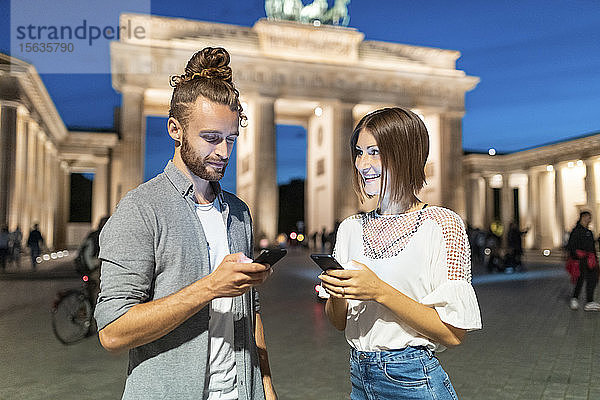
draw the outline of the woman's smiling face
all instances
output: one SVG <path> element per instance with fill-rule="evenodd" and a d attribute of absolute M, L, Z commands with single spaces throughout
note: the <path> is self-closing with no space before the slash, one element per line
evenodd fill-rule
<path fill-rule="evenodd" d="M 381 189 L 381 181 L 382 165 L 378 146 L 374 136 L 367 130 L 364 129 L 360 131 L 356 145 L 356 153 L 355 166 L 363 179 L 365 193 L 371 196 L 379 194 Z"/>

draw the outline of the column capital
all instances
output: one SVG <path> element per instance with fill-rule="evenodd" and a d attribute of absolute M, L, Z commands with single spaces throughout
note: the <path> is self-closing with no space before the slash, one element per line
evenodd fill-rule
<path fill-rule="evenodd" d="M 438 114 L 441 117 L 452 118 L 457 119 L 461 119 L 465 116 L 465 111 L 457 111 L 450 110 L 446 111 L 441 111 L 434 114 Z"/>
<path fill-rule="evenodd" d="M 110 160 L 111 159 L 107 156 L 95 156 L 94 158 L 94 162 L 96 165 L 103 166 L 109 164 Z"/>
<path fill-rule="evenodd" d="M 339 100 L 329 101 L 324 101 L 320 103 L 323 105 L 330 105 L 336 108 L 353 110 L 354 108 L 357 104 L 356 102 L 347 102 L 337 99 Z"/>
<path fill-rule="evenodd" d="M 131 94 L 144 95 L 144 94 L 146 90 L 144 87 L 134 85 L 126 84 L 120 88 L 120 92 L 124 95 L 125 94 Z"/>
<path fill-rule="evenodd" d="M 0 100 L 0 107 L 3 108 L 7 107 L 19 109 L 19 108 L 24 107 L 22 104 L 16 101 L 10 100 Z"/>
<path fill-rule="evenodd" d="M 242 96 L 241 94 L 240 99 L 242 101 L 246 101 L 264 104 L 267 103 L 275 103 L 275 101 L 279 98 L 276 96 L 268 94 L 256 93 L 246 93 Z"/>
<path fill-rule="evenodd" d="M 527 172 L 528 176 L 533 176 L 541 172 L 542 172 L 546 171 L 545 166 L 539 165 L 537 166 L 530 166 L 530 167 L 526 169 L 526 174 Z"/>

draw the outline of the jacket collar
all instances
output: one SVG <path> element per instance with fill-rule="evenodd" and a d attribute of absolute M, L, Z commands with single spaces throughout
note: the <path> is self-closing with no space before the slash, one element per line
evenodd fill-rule
<path fill-rule="evenodd" d="M 165 175 L 172 183 L 180 194 L 184 197 L 193 197 L 194 192 L 193 185 L 192 181 L 181 171 L 177 168 L 170 159 L 164 170 Z M 210 184 L 214 192 L 221 203 L 225 202 L 224 201 L 222 191 L 220 185 L 217 181 L 211 181 Z"/>

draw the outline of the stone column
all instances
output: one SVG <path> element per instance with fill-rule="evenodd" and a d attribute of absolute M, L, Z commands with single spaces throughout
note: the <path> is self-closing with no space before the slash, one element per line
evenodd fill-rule
<path fill-rule="evenodd" d="M 464 216 L 464 200 L 460 198 L 464 193 L 462 177 L 462 117 L 457 115 L 449 114 L 442 114 L 440 117 L 440 142 L 441 177 L 440 181 L 441 185 L 441 197 L 442 205 L 451 209 Z"/>
<path fill-rule="evenodd" d="M 560 247 L 562 244 L 563 235 L 565 230 L 564 214 L 563 193 L 562 168 L 563 166 L 558 163 L 554 165 L 554 181 L 555 203 L 555 233 L 553 236 L 554 247 Z"/>
<path fill-rule="evenodd" d="M 333 177 L 334 215 L 335 221 L 340 222 L 349 216 L 355 214 L 358 210 L 358 200 L 352 186 L 354 164 L 350 150 L 350 140 L 354 127 L 353 112 L 354 104 L 339 103 L 333 106 L 333 148 L 332 156 L 334 161 L 333 170 Z"/>
<path fill-rule="evenodd" d="M 33 206 L 34 211 L 35 221 L 39 223 L 42 235 L 46 238 L 46 231 L 44 207 L 46 197 L 45 184 L 45 164 L 46 140 L 45 133 L 40 129 L 38 132 L 37 153 L 35 179 L 35 197 L 36 201 Z"/>
<path fill-rule="evenodd" d="M 508 231 L 510 223 L 514 220 L 514 197 L 512 188 L 511 188 L 509 179 L 511 174 L 506 173 L 502 175 L 501 202 L 501 221 L 504 228 L 504 232 L 503 236 L 505 241 L 507 236 L 506 234 Z"/>
<path fill-rule="evenodd" d="M 22 228 L 23 232 L 30 230 L 34 222 L 40 222 L 35 220 L 36 216 L 35 209 L 35 205 L 37 193 L 36 190 L 37 158 L 38 124 L 34 121 L 30 119 L 28 122 L 27 136 L 28 134 L 27 149 L 27 172 L 26 179 L 25 212 L 24 225 Z"/>
<path fill-rule="evenodd" d="M 473 197 L 473 179 L 469 173 L 464 180 L 465 193 L 469 193 L 469 195 L 466 199 L 465 206 L 465 218 L 468 225 L 473 226 L 474 209 L 475 205 Z"/>
<path fill-rule="evenodd" d="M 526 221 L 529 231 L 527 236 L 528 240 L 526 242 L 528 248 L 541 248 L 540 209 L 540 200 L 539 173 L 532 168 L 528 172 L 528 184 L 527 188 L 528 209 Z"/>
<path fill-rule="evenodd" d="M 110 151 L 109 180 L 110 180 L 109 201 L 109 205 L 110 213 L 114 212 L 117 205 L 123 195 L 121 187 L 120 179 L 121 173 L 121 164 L 122 166 L 121 158 L 122 158 L 118 147 Z"/>
<path fill-rule="evenodd" d="M 126 86 L 122 90 L 122 103 L 120 117 L 120 132 L 121 136 L 119 152 L 121 156 L 120 187 L 122 196 L 143 182 L 144 174 L 145 133 L 145 117 L 143 112 L 144 102 L 144 89 L 138 87 Z"/>
<path fill-rule="evenodd" d="M 15 106 L 6 104 L 2 104 L 0 110 L 0 182 L 0 228 L 8 224 L 9 220 L 10 205 L 15 188 L 15 166 L 16 150 L 17 110 Z"/>
<path fill-rule="evenodd" d="M 600 221 L 599 216 L 597 212 L 597 200 L 596 193 L 597 189 L 596 184 L 596 178 L 594 164 L 594 160 L 590 158 L 584 160 L 586 168 L 585 184 L 586 198 L 586 208 L 592 212 L 593 222 L 593 226 L 594 236 L 598 236 L 597 235 L 599 231 Z"/>
<path fill-rule="evenodd" d="M 248 125 L 241 133 L 241 137 L 238 143 L 237 155 L 238 159 L 237 168 L 237 193 L 249 206 L 252 214 L 255 239 L 256 243 L 262 236 L 273 242 L 277 234 L 278 207 L 279 203 L 276 173 L 276 146 L 274 98 L 256 95 L 245 99 L 248 105 L 247 109 Z"/>
<path fill-rule="evenodd" d="M 93 228 L 97 227 L 101 218 L 110 214 L 109 205 L 109 170 L 108 165 L 109 161 L 108 158 L 102 158 L 98 157 L 98 160 L 95 166 L 95 172 L 92 191 L 92 219 L 91 223 Z"/>
<path fill-rule="evenodd" d="M 490 177 L 484 175 L 484 225 L 482 228 L 487 231 L 490 227 L 490 226 L 494 219 L 494 205 L 493 190 L 490 185 Z"/>
<path fill-rule="evenodd" d="M 255 168 L 256 189 L 255 218 L 255 226 L 258 233 L 262 233 L 271 240 L 275 238 L 277 234 L 278 207 L 279 203 L 277 179 L 276 174 L 276 140 L 275 123 L 274 98 L 268 98 L 262 97 L 253 103 L 258 112 L 253 116 L 258 117 L 256 121 L 256 134 L 254 137 L 255 158 L 254 162 Z"/>
<path fill-rule="evenodd" d="M 467 193 L 466 204 L 466 217 L 467 223 L 471 226 L 480 228 L 483 224 L 484 219 L 481 214 L 481 194 L 479 188 L 479 175 L 474 173 L 468 175 L 465 180 L 465 193 Z"/>
<path fill-rule="evenodd" d="M 485 228 L 485 198 L 485 192 L 482 197 L 480 185 L 480 176 L 477 174 L 471 174 L 465 182 L 466 186 L 465 192 L 468 194 L 467 203 L 467 221 L 472 227 L 481 228 Z M 482 207 L 483 202 L 484 206 Z"/>
<path fill-rule="evenodd" d="M 57 189 L 53 177 L 53 171 L 54 161 L 58 155 L 53 143 L 47 140 L 45 148 L 44 177 L 44 197 L 43 216 L 46 234 L 45 237 L 46 245 L 51 248 L 54 248 L 54 223 L 55 197 Z"/>
<path fill-rule="evenodd" d="M 9 229 L 14 230 L 18 224 L 22 231 L 27 228 L 25 214 L 26 216 L 27 186 L 27 169 L 28 171 L 27 158 L 28 130 L 29 126 L 28 119 L 28 114 L 23 107 L 17 113 L 16 151 L 15 172 L 15 190 L 13 194 L 12 207 L 13 210 Z"/>
<path fill-rule="evenodd" d="M 57 248 L 66 248 L 67 244 L 67 226 L 69 221 L 70 199 L 70 173 L 67 162 L 61 161 L 58 164 L 58 177 L 57 181 L 58 201 L 58 205 L 56 209 L 56 217 L 55 221 L 56 227 L 56 233 L 55 235 Z"/>

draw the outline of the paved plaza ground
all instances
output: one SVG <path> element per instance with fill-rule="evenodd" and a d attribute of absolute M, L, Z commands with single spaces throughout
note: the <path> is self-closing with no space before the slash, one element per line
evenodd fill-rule
<path fill-rule="evenodd" d="M 461 399 L 485 400 L 506 399 L 600 399 L 600 314 L 569 310 L 567 304 L 570 288 L 568 279 L 559 263 L 548 263 L 544 265 L 531 265 L 527 273 L 511 274 L 475 275 L 474 281 L 482 312 L 484 329 L 470 334 L 462 346 L 439 354 L 439 358 L 449 374 Z M 9 270 L 0 281 L 0 399 L 62 399 L 119 399 L 122 392 L 127 364 L 126 354 L 112 355 L 103 350 L 94 336 L 72 346 L 61 345 L 53 336 L 49 311 L 56 291 L 79 284 L 70 273 L 70 267 L 63 262 L 42 264 L 35 275 L 26 270 Z M 292 251 L 269 281 L 261 289 L 263 314 L 274 379 L 280 399 L 349 399 L 348 348 L 342 335 L 329 325 L 324 316 L 323 305 L 315 300 L 314 287 L 319 270 L 313 265 L 305 252 Z"/>

